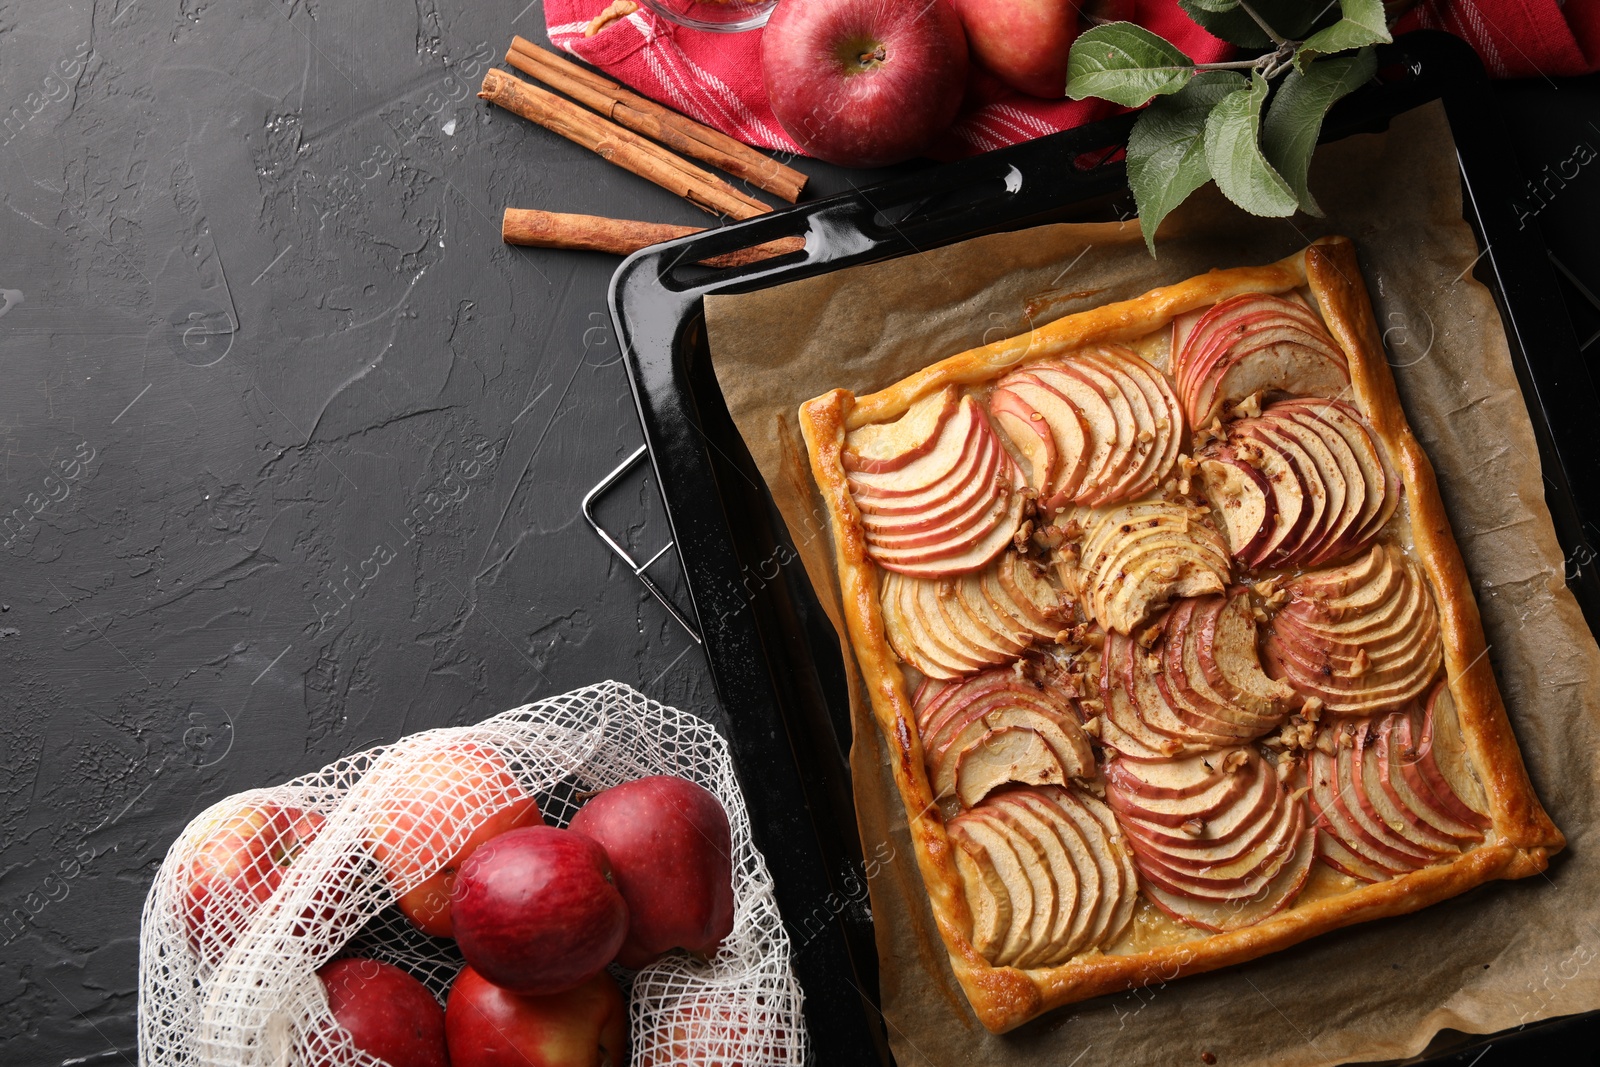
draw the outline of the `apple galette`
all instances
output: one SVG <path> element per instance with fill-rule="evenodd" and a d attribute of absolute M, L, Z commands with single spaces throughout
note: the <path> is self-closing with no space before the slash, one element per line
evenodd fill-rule
<path fill-rule="evenodd" d="M 1062 1003 L 1249 959 L 1345 924 L 1414 910 L 1488 880 L 1536 874 L 1564 841 L 1532 792 L 1495 685 L 1473 596 L 1427 460 L 1407 426 L 1350 242 L 1329 237 L 1274 265 L 1214 271 L 945 359 L 873 395 L 834 390 L 800 408 L 814 476 L 828 507 L 850 640 L 891 756 L 932 909 L 955 972 L 981 1021 L 1000 1032 Z"/>

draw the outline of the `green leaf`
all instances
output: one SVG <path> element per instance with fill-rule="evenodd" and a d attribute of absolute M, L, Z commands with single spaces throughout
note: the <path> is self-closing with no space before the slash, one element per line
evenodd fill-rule
<path fill-rule="evenodd" d="M 1158 35 L 1129 22 L 1114 22 L 1095 27 L 1078 36 L 1069 53 L 1067 95 L 1073 99 L 1096 97 L 1130 107 L 1141 107 L 1154 96 L 1173 93 L 1181 89 L 1193 75 L 1194 63 L 1183 53 Z"/>
<path fill-rule="evenodd" d="M 1310 193 L 1307 182 L 1309 166 L 1325 116 L 1332 104 L 1372 78 L 1377 70 L 1373 49 L 1367 46 L 1353 56 L 1321 59 L 1309 64 L 1304 71 L 1294 70 L 1288 73 L 1272 100 L 1262 124 L 1261 146 L 1265 157 L 1296 193 L 1300 209 L 1319 217 L 1324 214 Z"/>
<path fill-rule="evenodd" d="M 1137 204 L 1141 229 L 1151 254 L 1155 255 L 1154 236 L 1161 221 L 1212 176 L 1205 159 L 1204 140 L 1206 119 L 1216 104 L 1229 94 L 1249 85 L 1243 75 L 1228 71 L 1210 71 L 1197 74 L 1181 92 L 1157 100 L 1141 112 L 1131 132 L 1127 150 L 1127 176 Z"/>
<path fill-rule="evenodd" d="M 1240 47 L 1250 49 L 1269 49 L 1275 44 L 1237 0 L 1179 0 L 1180 6 L 1189 17 L 1213 36 Z M 1334 4 L 1309 0 L 1250 0 L 1250 8 L 1283 38 L 1295 40 L 1301 39 L 1320 23 L 1331 23 L 1338 17 Z"/>
<path fill-rule="evenodd" d="M 1326 55 L 1379 43 L 1390 43 L 1392 39 L 1387 27 L 1385 10 L 1382 0 L 1339 0 L 1340 16 L 1338 21 L 1308 37 L 1295 54 L 1295 68 L 1303 71 L 1308 63 L 1320 55 Z"/>
<path fill-rule="evenodd" d="M 1261 153 L 1258 133 L 1262 108 L 1268 93 L 1268 84 L 1258 71 L 1252 71 L 1250 86 L 1230 93 L 1217 104 L 1206 120 L 1204 143 L 1207 164 L 1219 188 L 1228 199 L 1247 212 L 1264 217 L 1285 217 L 1293 214 L 1298 204 L 1295 193 Z"/>

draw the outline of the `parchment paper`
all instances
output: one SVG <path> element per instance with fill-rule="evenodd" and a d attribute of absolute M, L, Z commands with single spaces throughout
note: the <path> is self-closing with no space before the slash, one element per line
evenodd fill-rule
<path fill-rule="evenodd" d="M 1262 220 L 1242 214 L 1208 188 L 1172 217 L 1154 261 L 1134 225 L 1044 227 L 991 237 L 746 295 L 707 299 L 710 350 L 729 407 L 787 522 L 813 586 L 842 634 L 825 517 L 809 476 L 794 411 L 801 402 L 836 386 L 869 393 L 937 359 L 1073 312 L 1211 269 L 1276 260 L 1324 233 L 1342 233 L 1356 242 L 1411 424 L 1432 459 L 1482 610 L 1493 664 L 1536 789 L 1570 843 L 1544 877 L 1490 884 L 1415 914 L 1338 931 L 1243 966 L 1067 1006 L 1005 1036 L 989 1035 L 973 1016 L 949 969 L 917 871 L 900 801 L 848 647 L 854 733 L 851 769 L 865 855 L 894 855 L 869 882 L 882 966 L 881 994 L 891 1042 L 900 1064 L 1139 1065 L 1200 1063 L 1206 1051 L 1220 1064 L 1290 1067 L 1413 1056 L 1442 1028 L 1487 1033 L 1542 1018 L 1600 1007 L 1600 858 L 1594 849 L 1600 756 L 1600 653 L 1562 579 L 1566 567 L 1543 498 L 1536 446 L 1492 297 L 1469 274 L 1477 249 L 1463 218 L 1454 149 L 1441 108 L 1431 105 L 1400 117 L 1387 133 L 1350 138 L 1319 151 L 1311 185 L 1328 219 Z"/>

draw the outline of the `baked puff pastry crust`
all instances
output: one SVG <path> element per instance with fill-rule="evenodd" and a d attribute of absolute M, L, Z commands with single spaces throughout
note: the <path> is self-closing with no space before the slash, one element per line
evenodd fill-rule
<path fill-rule="evenodd" d="M 999 1033 L 1072 1001 L 1239 963 L 1355 922 L 1410 912 L 1489 880 L 1537 874 L 1565 841 L 1533 794 L 1492 673 L 1476 604 L 1428 461 L 1406 422 L 1351 242 L 1327 237 L 1273 265 L 1216 270 L 947 358 L 869 396 L 836 389 L 799 408 L 813 476 L 827 507 L 848 635 L 891 758 L 921 872 L 952 969 L 982 1024 Z"/>

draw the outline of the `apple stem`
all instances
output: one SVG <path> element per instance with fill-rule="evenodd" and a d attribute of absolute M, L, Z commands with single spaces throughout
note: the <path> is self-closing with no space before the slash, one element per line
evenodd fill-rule
<path fill-rule="evenodd" d="M 886 49 L 884 45 L 880 44 L 870 52 L 863 53 L 858 57 L 859 61 L 864 67 L 873 64 L 880 64 L 886 60 Z"/>
<path fill-rule="evenodd" d="M 1270 25 L 1255 11 L 1247 0 L 1241 0 L 1239 5 L 1280 50 L 1287 43 L 1285 38 L 1276 33 Z"/>

